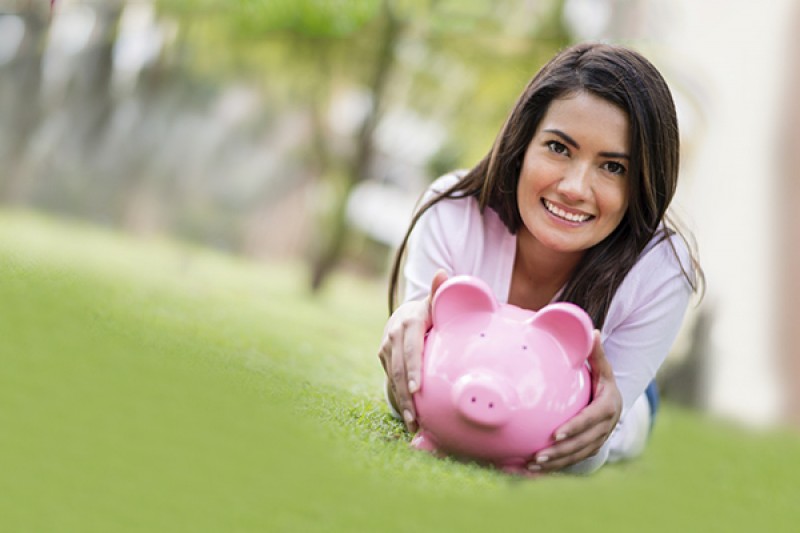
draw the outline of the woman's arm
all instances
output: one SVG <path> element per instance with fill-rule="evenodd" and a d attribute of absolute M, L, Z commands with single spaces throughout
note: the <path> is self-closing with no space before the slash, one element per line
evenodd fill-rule
<path fill-rule="evenodd" d="M 575 465 L 596 455 L 601 449 L 616 426 L 622 413 L 622 397 L 616 385 L 616 381 L 610 364 L 606 358 L 600 338 L 600 331 L 594 330 L 594 345 L 589 361 L 591 367 L 592 389 L 592 399 L 589 405 L 566 423 L 558 428 L 554 434 L 555 444 L 536 453 L 528 468 L 532 471 L 554 471 Z M 605 460 L 604 456 L 591 470 L 599 468 Z"/>
<path fill-rule="evenodd" d="M 582 412 L 556 431 L 556 437 L 563 436 L 555 445 L 537 453 L 532 466 L 534 470 L 550 471 L 576 465 L 580 471 L 592 471 L 601 466 L 606 457 L 592 457 L 602 451 L 602 445 L 610 435 L 609 424 L 613 420 L 611 431 L 653 379 L 668 353 L 679 330 L 691 296 L 691 290 L 668 243 L 663 241 L 643 256 L 620 287 L 610 309 L 600 338 L 601 342 L 596 341 L 592 365 L 592 376 L 595 387 L 592 402 Z M 591 468 L 584 468 L 577 465 L 581 461 L 592 462 Z M 683 247 L 678 247 L 679 252 L 687 252 Z"/>
<path fill-rule="evenodd" d="M 412 396 L 419 388 L 425 334 L 431 328 L 431 301 L 441 285 L 448 278 L 444 270 L 440 270 L 434 275 L 429 295 L 423 300 L 406 302 L 395 311 L 387 322 L 379 351 L 379 357 L 387 377 L 387 397 L 395 411 L 401 415 L 409 431 L 413 432 L 417 431 L 416 414 Z"/>
<path fill-rule="evenodd" d="M 463 214 L 458 207 L 453 205 L 453 200 L 445 200 L 428 209 L 419 219 L 408 240 L 403 268 L 404 293 L 402 298 L 405 302 L 425 299 L 428 295 L 434 276 L 438 270 L 442 269 L 450 275 L 454 273 L 454 262 L 453 243 L 463 241 L 462 231 L 466 228 L 462 222 Z M 446 175 L 433 183 L 421 200 L 421 206 L 431 199 L 439 191 L 447 190 L 458 178 L 454 175 Z"/>
<path fill-rule="evenodd" d="M 602 340 L 606 355 L 613 368 L 619 389 L 623 397 L 624 415 L 652 381 L 666 358 L 680 329 L 692 295 L 692 290 L 681 269 L 681 265 L 690 266 L 689 251 L 680 237 L 672 236 L 672 242 L 675 252 L 668 241 L 662 240 L 646 253 L 633 268 L 621 285 L 610 307 L 602 332 Z"/>
<path fill-rule="evenodd" d="M 378 355 L 386 375 L 386 396 L 393 411 L 403 419 L 409 431 L 417 431 L 416 414 L 411 396 L 417 389 L 421 381 L 420 375 L 425 335 L 431 326 L 430 305 L 434 294 L 452 271 L 452 256 L 448 243 L 453 237 L 453 224 L 442 213 L 443 204 L 437 204 L 422 215 L 409 238 L 404 269 L 405 287 L 402 304 L 392 313 L 385 326 Z M 421 201 L 425 203 L 439 190 L 456 177 L 446 176 L 433 184 Z"/>

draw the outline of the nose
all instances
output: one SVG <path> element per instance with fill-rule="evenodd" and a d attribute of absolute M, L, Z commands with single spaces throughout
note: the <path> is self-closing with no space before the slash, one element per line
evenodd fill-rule
<path fill-rule="evenodd" d="M 584 198 L 588 195 L 591 188 L 591 168 L 589 163 L 574 161 L 566 170 L 557 187 L 558 192 L 568 199 L 577 201 Z"/>
<path fill-rule="evenodd" d="M 507 384 L 486 376 L 467 375 L 458 380 L 454 385 L 453 394 L 453 400 L 458 411 L 464 419 L 476 425 L 488 428 L 497 428 L 507 423 L 511 416 L 511 412 L 507 396 L 509 392 Z"/>

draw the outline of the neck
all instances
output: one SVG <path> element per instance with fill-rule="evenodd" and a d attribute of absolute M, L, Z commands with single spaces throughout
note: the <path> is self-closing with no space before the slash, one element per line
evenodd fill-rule
<path fill-rule="evenodd" d="M 531 309 L 538 309 L 547 304 L 568 281 L 583 256 L 583 252 L 559 252 L 545 247 L 531 234 L 524 227 L 517 233 L 517 246 L 509 302 L 519 306 Z"/>

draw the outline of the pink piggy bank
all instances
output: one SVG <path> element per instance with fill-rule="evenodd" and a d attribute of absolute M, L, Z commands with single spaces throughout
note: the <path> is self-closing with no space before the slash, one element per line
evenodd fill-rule
<path fill-rule="evenodd" d="M 586 406 L 590 398 L 591 381 L 586 362 L 593 344 L 591 319 L 582 309 L 573 304 L 561 302 L 548 305 L 536 312 L 497 302 L 488 286 L 476 277 L 456 276 L 441 285 L 432 302 L 432 328 L 427 335 L 424 348 L 420 389 L 413 396 L 420 430 L 411 442 L 414 447 L 440 454 L 447 454 L 494 465 L 510 473 L 524 473 L 534 453 L 552 443 L 554 431 Z"/>

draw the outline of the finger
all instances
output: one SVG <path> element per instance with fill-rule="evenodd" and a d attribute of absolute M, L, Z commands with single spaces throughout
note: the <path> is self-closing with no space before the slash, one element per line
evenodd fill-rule
<path fill-rule="evenodd" d="M 394 389 L 394 385 L 390 379 L 385 379 L 386 387 L 386 395 L 389 402 L 392 408 L 395 413 L 399 413 L 400 411 L 396 397 L 396 393 Z"/>
<path fill-rule="evenodd" d="M 592 379 L 593 383 L 601 376 L 605 378 L 613 379 L 613 370 L 605 355 L 604 349 L 602 344 L 599 330 L 593 330 L 593 348 L 589 358 L 589 363 L 592 370 Z"/>
<path fill-rule="evenodd" d="M 426 329 L 432 327 L 432 305 L 434 297 L 443 283 L 448 280 L 448 275 L 444 269 L 439 269 L 435 273 L 431 283 L 431 289 L 426 300 L 427 304 L 427 313 L 425 325 Z"/>
<path fill-rule="evenodd" d="M 558 442 L 571 438 L 598 426 L 602 427 L 609 431 L 614 428 L 616 413 L 613 404 L 607 404 L 606 399 L 596 394 L 594 402 L 587 405 L 584 409 L 571 419 L 556 429 L 553 435 L 553 439 Z"/>
<path fill-rule="evenodd" d="M 588 458 L 598 453 L 606 439 L 601 437 L 589 442 L 568 454 L 554 457 L 542 456 L 537 456 L 534 464 L 540 468 L 533 470 L 538 470 L 544 472 L 549 472 L 556 471 L 575 464 Z"/>
<path fill-rule="evenodd" d="M 388 341 L 388 339 L 384 339 L 382 343 L 378 352 L 378 358 L 384 370 L 385 374 L 389 375 L 389 370 L 390 370 L 388 362 L 390 358 L 391 349 L 391 345 Z"/>
<path fill-rule="evenodd" d="M 430 290 L 431 299 L 435 295 L 439 288 L 448 278 L 447 272 L 443 269 L 438 269 L 434 275 L 431 286 L 431 292 Z"/>
<path fill-rule="evenodd" d="M 560 460 L 564 457 L 571 456 L 587 448 L 595 447 L 599 448 L 606 439 L 609 433 L 607 427 L 603 426 L 595 426 L 589 430 L 578 435 L 555 443 L 548 447 L 537 452 L 534 457 L 534 461 L 541 463 Z"/>
<path fill-rule="evenodd" d="M 405 360 L 403 353 L 404 335 L 401 333 L 394 333 L 390 335 L 392 341 L 391 379 L 398 408 L 409 431 L 414 432 L 416 428 L 414 409 L 408 389 L 407 380 L 408 380 L 405 365 Z"/>
<path fill-rule="evenodd" d="M 591 404 L 572 420 L 557 430 L 554 437 L 555 443 L 537 453 L 534 459 L 544 463 L 553 460 L 559 461 L 563 457 L 572 456 L 583 448 L 588 447 L 598 448 L 612 433 L 617 421 L 617 416 L 614 410 L 608 410 L 608 406 L 599 406 Z M 587 456 L 597 451 L 593 449 Z M 605 402 L 605 398 L 599 401 Z"/>
<path fill-rule="evenodd" d="M 403 340 L 403 357 L 405 361 L 407 388 L 410 394 L 413 394 L 419 390 L 421 383 L 421 375 L 422 353 L 424 348 L 425 328 L 422 322 L 409 323 L 405 330 L 405 334 Z M 416 414 L 412 409 L 412 414 Z"/>

